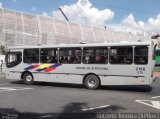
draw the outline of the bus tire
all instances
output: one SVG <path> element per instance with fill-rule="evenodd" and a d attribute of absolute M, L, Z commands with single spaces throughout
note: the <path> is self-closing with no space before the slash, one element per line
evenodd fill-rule
<path fill-rule="evenodd" d="M 94 74 L 90 74 L 86 76 L 84 80 L 84 84 L 86 88 L 94 90 L 98 88 L 100 86 L 100 82 L 99 78 L 95 75 Z"/>
<path fill-rule="evenodd" d="M 28 85 L 32 85 L 34 83 L 34 79 L 31 73 L 25 73 L 23 76 L 23 80 L 24 84 Z"/>

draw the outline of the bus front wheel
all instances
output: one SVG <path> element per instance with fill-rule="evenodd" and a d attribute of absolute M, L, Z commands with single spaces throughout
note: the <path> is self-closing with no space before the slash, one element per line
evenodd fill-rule
<path fill-rule="evenodd" d="M 86 76 L 84 80 L 84 84 L 86 88 L 91 89 L 93 90 L 98 88 L 100 86 L 100 82 L 99 78 L 95 75 L 94 74 L 90 74 Z"/>
<path fill-rule="evenodd" d="M 31 73 L 25 73 L 23 76 L 23 78 L 24 84 L 28 85 L 32 85 L 34 81 L 33 77 Z"/>

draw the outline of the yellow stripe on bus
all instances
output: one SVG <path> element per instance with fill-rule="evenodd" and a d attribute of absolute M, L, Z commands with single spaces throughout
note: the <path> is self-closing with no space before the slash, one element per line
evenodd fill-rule
<path fill-rule="evenodd" d="M 40 65 L 40 66 L 36 68 L 42 68 L 40 69 L 45 68 L 46 68 L 50 66 L 52 66 L 52 64 L 42 64 L 44 65 Z"/>

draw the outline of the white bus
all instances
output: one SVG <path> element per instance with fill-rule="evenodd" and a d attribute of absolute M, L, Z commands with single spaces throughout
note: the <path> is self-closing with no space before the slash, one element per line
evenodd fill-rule
<path fill-rule="evenodd" d="M 33 84 L 34 81 L 47 82 L 69 83 L 78 84 L 84 84 L 86 88 L 91 89 L 97 89 L 101 85 L 150 85 L 154 80 L 153 74 L 153 70 L 155 65 L 154 54 L 154 42 L 121 42 L 119 43 L 107 43 L 99 44 L 101 43 L 93 44 L 76 44 L 58 45 L 50 46 L 46 45 L 28 46 L 20 46 L 8 48 L 8 51 L 6 57 L 6 65 L 7 69 L 6 76 L 7 79 L 22 79 L 25 84 Z"/>

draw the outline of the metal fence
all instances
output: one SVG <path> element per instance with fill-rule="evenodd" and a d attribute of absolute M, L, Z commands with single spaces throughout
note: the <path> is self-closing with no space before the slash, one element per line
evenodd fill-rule
<path fill-rule="evenodd" d="M 59 44 L 63 43 L 66 44 L 70 44 L 82 42 L 93 43 L 113 42 L 126 41 L 139 41 L 137 40 L 146 41 L 151 39 L 147 37 L 137 36 L 136 36 L 129 33 L 119 32 L 112 31 L 109 27 L 105 26 L 107 27 L 101 26 L 103 27 L 88 26 L 80 24 L 61 21 L 56 20 L 50 17 L 41 16 L 28 13 L 23 13 L 25 12 L 18 11 L 2 8 L 0 8 L 0 36 L 1 42 L 4 42 L 6 46 L 25 45 L 49 44 Z"/>

